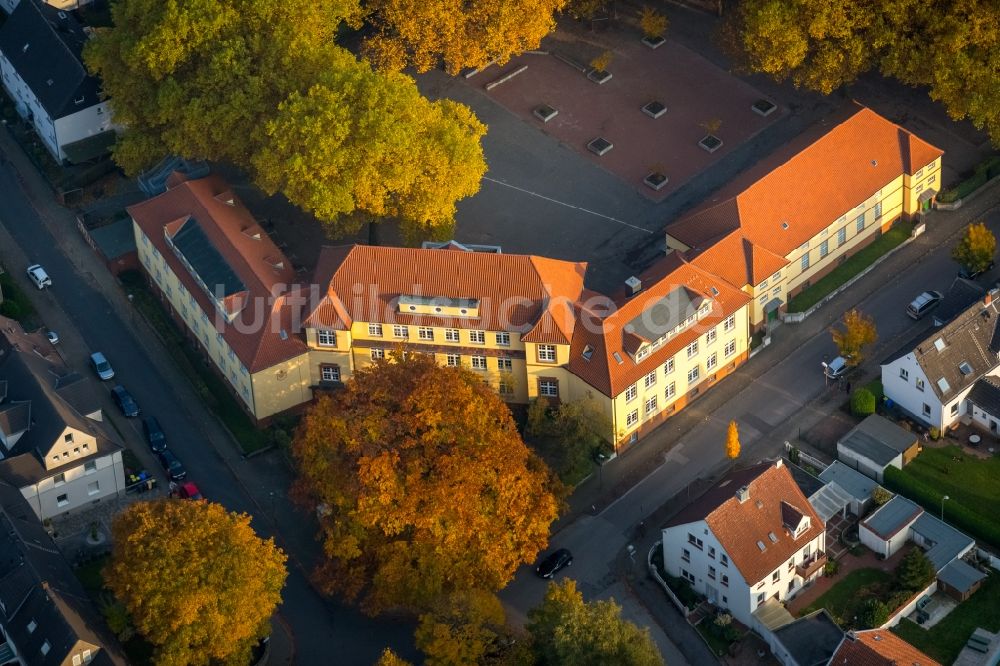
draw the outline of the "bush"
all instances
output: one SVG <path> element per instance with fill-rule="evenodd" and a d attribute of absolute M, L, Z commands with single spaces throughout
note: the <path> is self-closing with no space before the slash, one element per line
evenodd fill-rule
<path fill-rule="evenodd" d="M 839 563 L 835 560 L 828 560 L 824 567 L 824 575 L 827 577 L 831 577 L 835 575 L 839 569 Z"/>
<path fill-rule="evenodd" d="M 941 431 L 936 427 L 929 427 L 928 434 L 931 439 L 936 440 L 940 439 L 941 435 Z"/>
<path fill-rule="evenodd" d="M 871 629 L 878 628 L 888 620 L 890 609 L 883 603 L 875 598 L 868 598 L 862 605 L 858 613 L 858 622 L 861 627 L 865 629 Z"/>
<path fill-rule="evenodd" d="M 792 447 L 789 452 L 789 460 L 794 464 L 798 465 L 800 461 L 800 450 L 796 447 Z"/>
<path fill-rule="evenodd" d="M 860 388 L 855 391 L 851 398 L 851 411 L 855 416 L 862 417 L 874 414 L 876 406 L 876 399 L 873 393 L 866 388 Z"/>
<path fill-rule="evenodd" d="M 893 496 L 891 493 L 881 486 L 876 486 L 872 493 L 872 499 L 876 507 L 880 507 L 888 502 Z"/>

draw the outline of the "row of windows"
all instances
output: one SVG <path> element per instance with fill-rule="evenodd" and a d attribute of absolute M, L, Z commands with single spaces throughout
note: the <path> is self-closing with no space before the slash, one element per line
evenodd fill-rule
<path fill-rule="evenodd" d="M 418 326 L 417 331 L 417 339 L 424 341 L 434 341 L 436 337 L 436 330 L 431 327 Z M 393 338 L 404 340 L 410 338 L 410 327 L 406 325 L 392 325 Z M 468 330 L 470 344 L 485 344 L 486 338 L 486 332 L 481 330 Z M 510 334 L 506 332 L 498 332 L 493 334 L 497 346 L 508 347 L 511 343 Z M 457 343 L 461 341 L 459 329 L 444 329 L 444 341 Z M 383 325 L 376 323 L 368 323 L 368 335 L 374 337 L 383 337 Z M 321 340 L 318 344 L 325 345 Z"/>
<path fill-rule="evenodd" d="M 649 389 L 656 385 L 658 380 L 658 370 L 654 369 L 643 378 L 644 389 Z M 624 393 L 626 402 L 630 402 L 638 396 L 638 382 L 628 387 Z M 663 373 L 666 378 L 674 372 L 675 367 L 674 358 L 666 360 L 663 366 Z M 688 381 L 689 385 L 699 380 L 700 368 L 696 365 L 688 371 Z M 717 353 L 713 352 L 706 360 L 706 370 L 711 371 L 717 367 L 718 360 Z M 727 342 L 724 351 L 725 357 L 733 356 L 736 349 L 736 342 L 734 338 Z M 688 358 L 692 358 L 697 352 L 697 341 L 688 346 Z M 674 385 L 672 381 L 667 387 L 666 398 L 671 398 L 674 394 Z"/>
<path fill-rule="evenodd" d="M 862 234 L 866 227 L 866 220 L 865 213 L 861 213 L 855 220 L 856 234 Z M 846 225 L 837 231 L 837 246 L 840 247 L 846 244 L 847 240 L 847 227 Z M 829 240 L 823 240 L 819 246 L 819 258 L 822 259 L 829 255 L 830 251 L 830 247 Z M 800 260 L 802 272 L 806 270 L 810 267 L 810 253 L 806 250 Z M 882 218 L 882 202 L 877 202 L 873 209 L 874 220 L 876 221 Z M 808 251 L 808 242 L 802 247 Z"/>
<path fill-rule="evenodd" d="M 97 470 L 97 465 L 96 461 L 87 461 L 84 466 L 84 475 L 94 474 Z M 53 482 L 55 486 L 60 486 L 65 484 L 66 480 L 66 473 L 60 473 L 53 477 Z M 53 456 L 57 458 L 59 456 Z"/>
<path fill-rule="evenodd" d="M 487 356 L 474 355 L 470 357 L 470 368 L 478 370 L 489 370 Z M 512 358 L 499 357 L 495 359 L 496 363 L 496 370 L 500 372 L 509 372 L 513 371 Z M 458 354 L 446 354 L 446 365 L 453 367 L 460 367 L 462 356 Z M 374 348 L 370 349 L 370 359 L 376 361 L 385 358 L 385 350 L 381 348 Z"/>
<path fill-rule="evenodd" d="M 915 378 L 915 386 L 918 391 L 924 392 L 925 388 L 925 383 L 923 379 L 919 378 Z M 905 368 L 900 368 L 900 379 L 908 382 L 908 370 Z"/>
<path fill-rule="evenodd" d="M 100 491 L 99 481 L 94 481 L 87 484 L 87 495 L 92 496 L 98 494 Z M 57 495 L 57 507 L 63 507 L 68 506 L 70 502 L 68 498 L 68 494 L 64 493 L 64 494 Z"/>

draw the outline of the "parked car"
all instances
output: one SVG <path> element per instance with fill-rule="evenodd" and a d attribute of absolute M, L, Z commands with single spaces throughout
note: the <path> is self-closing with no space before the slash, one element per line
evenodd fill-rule
<path fill-rule="evenodd" d="M 986 268 L 978 270 L 972 270 L 963 266 L 958 273 L 958 277 L 970 280 L 973 280 L 985 273 L 991 270 L 995 267 L 995 262 L 991 260 Z"/>
<path fill-rule="evenodd" d="M 26 271 L 27 275 L 39 290 L 52 286 L 52 281 L 42 266 L 38 264 L 35 264 L 28 267 Z"/>
<path fill-rule="evenodd" d="M 144 436 L 151 450 L 155 453 L 166 449 L 166 438 L 165 434 L 156 418 L 152 416 L 143 417 L 143 430 Z"/>
<path fill-rule="evenodd" d="M 203 497 L 195 483 L 191 482 L 185 482 L 178 485 L 176 489 L 176 495 L 178 498 L 185 499 L 198 500 L 203 499 Z"/>
<path fill-rule="evenodd" d="M 907 314 L 913 319 L 918 320 L 924 315 L 933 309 L 939 304 L 943 297 L 941 293 L 937 291 L 930 290 L 922 293 L 915 298 L 907 307 Z"/>
<path fill-rule="evenodd" d="M 134 398 L 121 384 L 114 386 L 111 390 L 112 397 L 124 416 L 131 418 L 139 416 L 140 412 L 140 408 Z"/>
<path fill-rule="evenodd" d="M 848 369 L 847 361 L 844 357 L 838 356 L 830 362 L 821 364 L 824 370 L 825 376 L 830 379 L 838 379 L 846 373 Z"/>
<path fill-rule="evenodd" d="M 572 564 L 573 558 L 571 553 L 568 549 L 562 548 L 553 552 L 543 559 L 536 568 L 537 575 L 542 578 L 552 578 L 559 570 Z"/>
<path fill-rule="evenodd" d="M 182 481 L 186 476 L 186 471 L 183 465 L 177 457 L 168 449 L 165 448 L 156 454 L 162 466 L 170 479 L 174 481 Z"/>
<path fill-rule="evenodd" d="M 96 352 L 91 354 L 90 359 L 91 365 L 98 376 L 101 380 L 106 381 L 112 379 L 115 375 L 114 370 L 102 352 Z"/>
<path fill-rule="evenodd" d="M 46 334 L 48 341 L 53 345 L 57 345 L 59 341 L 59 337 L 56 331 L 49 330 Z"/>

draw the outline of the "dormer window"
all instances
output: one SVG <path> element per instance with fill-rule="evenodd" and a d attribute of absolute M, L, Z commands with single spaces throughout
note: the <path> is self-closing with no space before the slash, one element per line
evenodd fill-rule
<path fill-rule="evenodd" d="M 592 358 L 594 352 L 594 348 L 590 345 L 586 345 L 582 353 L 583 358 L 588 361 Z"/>
<path fill-rule="evenodd" d="M 640 361 L 647 357 L 650 352 L 650 348 L 647 346 L 640 348 L 636 353 L 636 361 Z"/>
<path fill-rule="evenodd" d="M 794 536 L 796 539 L 809 530 L 810 526 L 810 521 L 809 517 L 804 517 L 795 531 Z"/>

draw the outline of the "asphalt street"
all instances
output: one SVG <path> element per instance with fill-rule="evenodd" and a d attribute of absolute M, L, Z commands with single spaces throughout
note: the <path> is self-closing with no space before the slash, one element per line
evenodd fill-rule
<path fill-rule="evenodd" d="M 306 576 L 317 550 L 308 540 L 308 521 L 304 521 L 287 500 L 287 479 L 281 476 L 260 482 L 261 466 L 271 464 L 265 459 L 256 459 L 226 463 L 201 414 L 194 413 L 174 388 L 176 382 L 165 378 L 151 356 L 156 340 L 139 340 L 133 331 L 136 322 L 125 322 L 98 287 L 98 281 L 88 268 L 71 262 L 67 255 L 74 254 L 63 245 L 83 243 L 75 228 L 65 227 L 65 237 L 55 238 L 32 205 L 10 164 L 0 166 L 0 222 L 14 239 L 28 261 L 42 264 L 52 279 L 53 287 L 43 292 L 28 291 L 33 299 L 45 299 L 48 305 L 57 306 L 67 315 L 62 321 L 77 329 L 87 349 L 103 351 L 117 372 L 113 382 L 125 385 L 146 414 L 157 416 L 163 426 L 170 446 L 184 463 L 190 477 L 209 499 L 223 504 L 230 510 L 252 514 L 254 529 L 263 536 L 277 536 L 280 544 L 290 553 L 289 574 L 279 612 L 294 635 L 296 664 L 372 664 L 387 644 L 412 659 L 412 626 L 404 622 L 372 619 L 322 598 L 308 583 Z M 137 442 L 140 426 L 137 420 L 128 420 L 129 439 Z M 11 272 L 29 289 L 22 275 L 23 267 L 11 267 Z M 84 355 L 70 364 L 87 373 Z M 240 479 L 232 472 L 235 464 L 245 465 Z M 64 340 L 75 335 L 64 328 L 59 331 Z M 146 451 L 138 450 L 142 460 L 152 460 Z M 305 527 L 306 535 L 288 533 Z M 125 420 L 114 415 L 119 424 Z"/>

